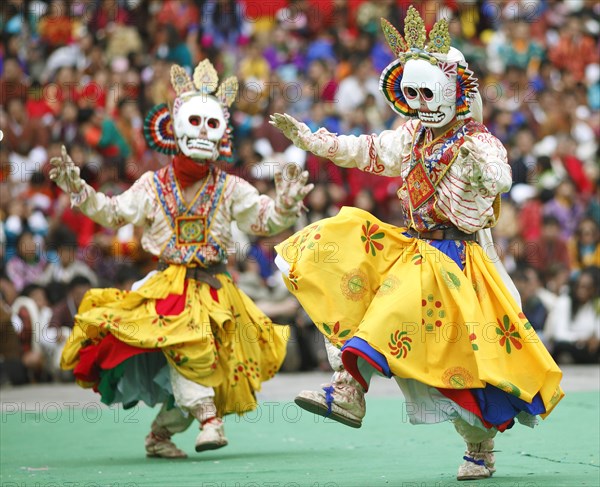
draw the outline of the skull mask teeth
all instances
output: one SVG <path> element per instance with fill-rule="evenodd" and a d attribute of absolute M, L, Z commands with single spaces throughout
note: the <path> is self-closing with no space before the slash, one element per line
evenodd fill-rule
<path fill-rule="evenodd" d="M 227 125 L 221 104 L 214 97 L 204 94 L 197 94 L 187 98 L 182 96 L 182 101 L 174 106 L 174 130 L 179 148 L 184 155 L 196 160 L 217 159 L 219 152 L 219 143 L 224 136 Z"/>

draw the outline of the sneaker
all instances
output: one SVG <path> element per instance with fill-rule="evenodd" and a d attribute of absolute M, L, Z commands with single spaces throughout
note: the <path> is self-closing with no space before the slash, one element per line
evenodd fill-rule
<path fill-rule="evenodd" d="M 169 437 L 162 437 L 152 432 L 145 438 L 145 446 L 147 457 L 176 459 L 187 458 L 187 454 L 181 450 L 171 441 Z"/>
<path fill-rule="evenodd" d="M 202 425 L 202 429 L 196 440 L 195 447 L 196 452 L 219 449 L 227 445 L 228 442 L 224 434 L 224 425 L 222 419 L 214 417 L 208 420 Z"/>
<path fill-rule="evenodd" d="M 363 388 L 352 377 L 348 372 L 344 371 L 334 373 L 334 381 L 330 384 L 324 384 L 321 391 L 301 391 L 295 399 L 295 403 L 300 407 L 314 414 L 329 418 L 351 427 L 359 429 L 362 425 L 362 420 L 366 412 L 366 407 Z"/>
<path fill-rule="evenodd" d="M 494 442 L 492 438 L 479 443 L 467 443 L 467 450 L 463 459 L 466 461 L 458 468 L 457 480 L 476 480 L 488 478 L 496 471 L 495 466 L 495 460 L 493 452 Z"/>

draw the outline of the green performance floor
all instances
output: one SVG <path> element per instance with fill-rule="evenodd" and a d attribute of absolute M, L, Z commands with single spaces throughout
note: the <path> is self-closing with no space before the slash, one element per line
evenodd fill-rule
<path fill-rule="evenodd" d="M 115 487 L 168 486 L 227 487 L 299 487 L 399 486 L 406 487 L 494 486 L 521 487 L 600 486 L 600 407 L 599 392 L 569 393 L 550 417 L 534 430 L 519 425 L 497 437 L 496 448 L 497 474 L 486 481 L 456 482 L 455 474 L 463 453 L 461 441 L 450 424 L 412 426 L 407 422 L 404 404 L 400 398 L 369 398 L 367 416 L 361 429 L 352 429 L 310 414 L 287 402 L 263 402 L 258 411 L 243 418 L 227 417 L 226 430 L 230 445 L 220 450 L 198 454 L 192 449 L 197 431 L 195 424 L 187 431 L 174 437 L 175 442 L 190 456 L 184 460 L 146 459 L 144 451 L 144 438 L 156 411 L 145 407 L 127 411 L 115 408 L 102 408 L 91 402 L 78 407 L 51 402 L 24 412 L 13 404 L 4 403 L 0 427 L 0 487 L 110 486 Z"/>

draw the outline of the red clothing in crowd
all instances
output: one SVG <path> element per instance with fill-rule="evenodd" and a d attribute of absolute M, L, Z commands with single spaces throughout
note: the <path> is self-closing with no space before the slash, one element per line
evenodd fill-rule
<path fill-rule="evenodd" d="M 594 190 L 594 186 L 586 174 L 582 162 L 574 156 L 568 155 L 562 158 L 562 162 L 570 178 L 576 186 L 579 193 L 585 197 L 591 195 Z"/>
<path fill-rule="evenodd" d="M 526 252 L 525 259 L 527 263 L 541 272 L 546 272 L 552 267 L 561 264 L 568 269 L 570 268 L 570 262 L 568 246 L 565 241 L 561 239 L 551 240 L 540 238 L 532 242 L 534 245 Z"/>
<path fill-rule="evenodd" d="M 519 214 L 519 223 L 521 235 L 526 242 L 534 241 L 540 238 L 543 218 L 543 205 L 539 199 L 533 199 L 526 202 L 523 206 Z"/>
<path fill-rule="evenodd" d="M 41 119 L 48 115 L 54 116 L 54 112 L 45 99 L 41 98 L 39 99 L 29 98 L 26 103 L 26 108 L 28 116 L 33 119 Z"/>
<path fill-rule="evenodd" d="M 585 76 L 585 70 L 587 65 L 597 62 L 598 56 L 598 50 L 596 44 L 592 38 L 586 35 L 574 37 L 562 35 L 557 44 L 549 50 L 548 56 L 552 63 L 559 69 L 563 69 L 572 73 L 576 81 L 582 81 Z"/>
<path fill-rule="evenodd" d="M 38 30 L 43 41 L 51 47 L 58 47 L 66 45 L 71 41 L 73 32 L 73 20 L 68 15 L 55 15 L 51 13 L 41 19 L 38 25 Z"/>
<path fill-rule="evenodd" d="M 91 219 L 84 215 L 78 210 L 68 207 L 64 211 L 61 218 L 61 222 L 77 235 L 77 242 L 79 247 L 84 248 L 92 243 L 97 229 L 95 224 Z"/>
<path fill-rule="evenodd" d="M 0 105 L 5 106 L 8 100 L 17 97 L 26 100 L 28 96 L 28 88 L 26 84 L 21 81 L 9 81 L 1 78 L 0 83 Z"/>

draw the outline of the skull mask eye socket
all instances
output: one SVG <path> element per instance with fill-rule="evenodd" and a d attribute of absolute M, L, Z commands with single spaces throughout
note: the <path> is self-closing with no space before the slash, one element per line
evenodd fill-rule
<path fill-rule="evenodd" d="M 189 117 L 189 123 L 194 126 L 200 126 L 201 124 L 201 119 L 200 117 L 196 115 L 193 115 Z"/>
<path fill-rule="evenodd" d="M 418 94 L 417 90 L 411 87 L 405 87 L 403 90 L 404 94 L 406 98 L 411 100 L 416 98 L 418 95 Z"/>
<path fill-rule="evenodd" d="M 421 92 L 421 94 L 425 101 L 432 101 L 434 97 L 434 95 L 431 89 L 427 88 L 424 88 L 420 90 Z"/>
<path fill-rule="evenodd" d="M 216 129 L 219 128 L 220 124 L 220 122 L 218 119 L 214 118 L 210 118 L 207 122 L 207 126 L 212 129 Z"/>
<path fill-rule="evenodd" d="M 422 88 L 418 90 L 412 87 L 405 87 L 403 90 L 404 95 L 407 100 L 413 100 L 420 96 L 426 101 L 432 101 L 434 98 L 434 94 L 432 90 L 428 88 Z"/>

